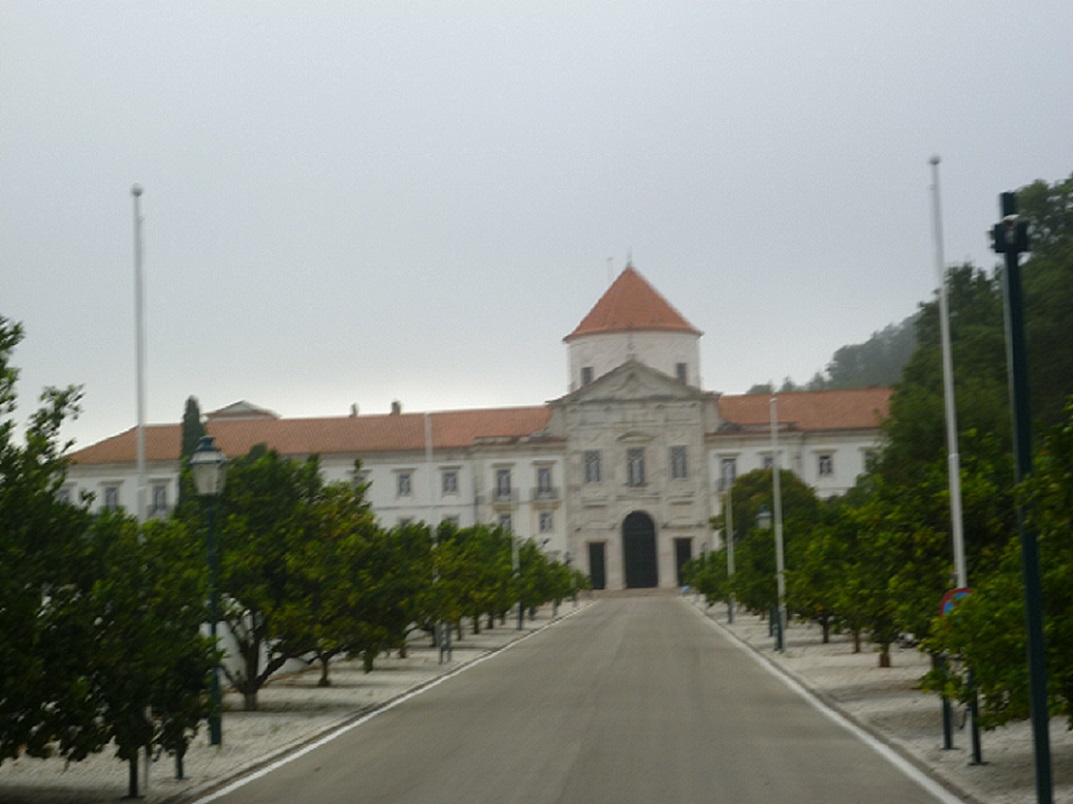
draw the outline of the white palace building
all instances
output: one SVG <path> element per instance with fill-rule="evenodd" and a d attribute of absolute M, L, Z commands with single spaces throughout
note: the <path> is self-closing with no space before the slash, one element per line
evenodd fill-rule
<path fill-rule="evenodd" d="M 719 512 L 727 479 L 772 464 L 770 394 L 725 395 L 702 390 L 699 378 L 701 334 L 629 264 L 568 336 L 569 392 L 545 405 L 404 414 L 397 402 L 388 414 L 288 419 L 243 401 L 206 415 L 206 429 L 227 456 L 241 456 L 260 443 L 296 460 L 319 454 L 326 481 L 354 479 L 355 460 L 360 459 L 372 506 L 386 527 L 412 520 L 500 524 L 589 573 L 595 588 L 674 587 L 680 583 L 680 568 L 687 559 L 716 543 L 708 519 Z M 888 412 L 890 388 L 785 393 L 777 395 L 779 461 L 825 498 L 848 491 L 881 439 L 880 424 Z M 96 507 L 137 507 L 136 428 L 74 452 L 64 493 L 75 499 L 82 490 L 94 494 Z M 181 424 L 146 426 L 145 449 L 150 516 L 169 513 L 178 493 Z"/>

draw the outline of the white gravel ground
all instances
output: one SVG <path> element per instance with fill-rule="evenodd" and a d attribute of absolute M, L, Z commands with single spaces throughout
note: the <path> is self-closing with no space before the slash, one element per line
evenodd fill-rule
<path fill-rule="evenodd" d="M 736 610 L 734 625 L 728 626 L 725 604 L 706 608 L 701 600 L 692 602 L 716 623 L 840 712 L 875 735 L 967 800 L 1000 804 L 1036 804 L 1034 747 L 1029 722 L 1020 722 L 980 735 L 983 765 L 973 765 L 969 727 L 954 730 L 954 750 L 943 750 L 941 705 L 936 695 L 919 692 L 916 681 L 929 669 L 929 660 L 915 649 L 892 648 L 892 668 L 880 668 L 874 646 L 864 643 L 860 654 L 854 654 L 850 636 L 832 635 L 830 644 L 823 644 L 820 627 L 796 623 L 787 629 L 786 652 L 776 653 L 766 619 Z M 1054 802 L 1073 804 L 1073 735 L 1062 718 L 1053 718 L 1050 727 Z M 961 722 L 964 712 L 958 712 L 956 722 Z"/>

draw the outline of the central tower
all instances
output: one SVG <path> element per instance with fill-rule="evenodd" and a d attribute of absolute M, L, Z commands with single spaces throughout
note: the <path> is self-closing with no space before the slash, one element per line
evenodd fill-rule
<path fill-rule="evenodd" d="M 564 340 L 569 348 L 570 393 L 551 403 L 552 414 L 547 433 L 565 441 L 567 547 L 597 588 L 673 587 L 681 583 L 681 566 L 707 542 L 709 527 L 709 476 L 704 434 L 717 429 L 716 396 L 700 390 L 699 341 L 701 334 L 629 264 L 577 326 Z"/>
<path fill-rule="evenodd" d="M 699 373 L 699 339 L 702 333 L 692 325 L 629 263 L 591 310 L 564 340 L 568 345 L 569 391 L 577 390 L 630 360 L 639 362 L 697 388 L 701 385 Z"/>

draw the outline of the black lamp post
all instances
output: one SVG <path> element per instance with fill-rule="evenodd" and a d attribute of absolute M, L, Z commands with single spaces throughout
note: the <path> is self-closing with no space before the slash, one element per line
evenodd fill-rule
<path fill-rule="evenodd" d="M 1030 250 L 1027 222 L 1018 217 L 1015 192 L 1005 192 L 1000 197 L 1002 220 L 992 228 L 993 250 L 1004 255 L 1006 269 L 1004 273 L 1008 367 L 1013 425 L 1016 483 L 1022 483 L 1032 471 L 1031 419 L 1029 400 L 1028 371 L 1019 255 Z M 1034 743 L 1037 801 L 1041 804 L 1049 804 L 1053 799 L 1049 731 L 1049 719 L 1043 620 L 1043 604 L 1038 542 L 1035 530 L 1026 520 L 1024 506 L 1020 503 L 1016 511 L 1021 540 L 1028 650 L 1030 711 Z"/>
<path fill-rule="evenodd" d="M 210 633 L 214 651 L 217 646 L 218 591 L 218 559 L 215 546 L 214 525 L 216 500 L 223 490 L 226 475 L 225 470 L 226 459 L 223 453 L 215 446 L 213 436 L 201 436 L 199 444 L 190 459 L 190 465 L 198 495 L 205 501 L 208 514 L 207 543 L 210 578 Z M 213 713 L 209 721 L 210 743 L 215 746 L 222 745 L 222 724 L 221 720 L 222 702 L 218 660 L 214 660 L 212 671 L 210 692 L 213 706 Z"/>
<path fill-rule="evenodd" d="M 780 652 L 784 650 L 784 616 L 783 612 L 782 561 L 781 529 L 776 521 L 777 557 L 777 587 L 778 591 L 777 602 L 771 609 L 769 621 L 769 634 L 775 637 L 775 649 Z M 761 504 L 756 516 L 757 527 L 766 531 L 771 529 L 774 518 L 771 509 L 765 504 Z"/>

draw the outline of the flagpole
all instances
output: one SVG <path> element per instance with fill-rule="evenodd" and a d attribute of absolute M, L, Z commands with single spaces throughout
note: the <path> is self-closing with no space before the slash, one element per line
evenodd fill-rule
<path fill-rule="evenodd" d="M 142 223 L 140 212 L 140 198 L 144 189 L 136 183 L 131 189 L 134 211 L 134 274 L 135 308 L 136 374 L 137 420 L 136 442 L 137 458 L 136 515 L 139 522 L 144 522 L 147 516 L 145 446 L 145 369 L 146 361 L 145 350 L 144 291 L 143 268 Z"/>
<path fill-rule="evenodd" d="M 960 479 L 960 462 L 954 386 L 948 298 L 943 243 L 940 196 L 939 169 L 940 158 L 937 154 L 930 157 L 933 179 L 932 191 L 933 201 L 933 236 L 936 272 L 939 284 L 939 299 L 945 410 L 952 539 L 957 587 L 964 588 L 968 586 L 964 544 Z"/>

